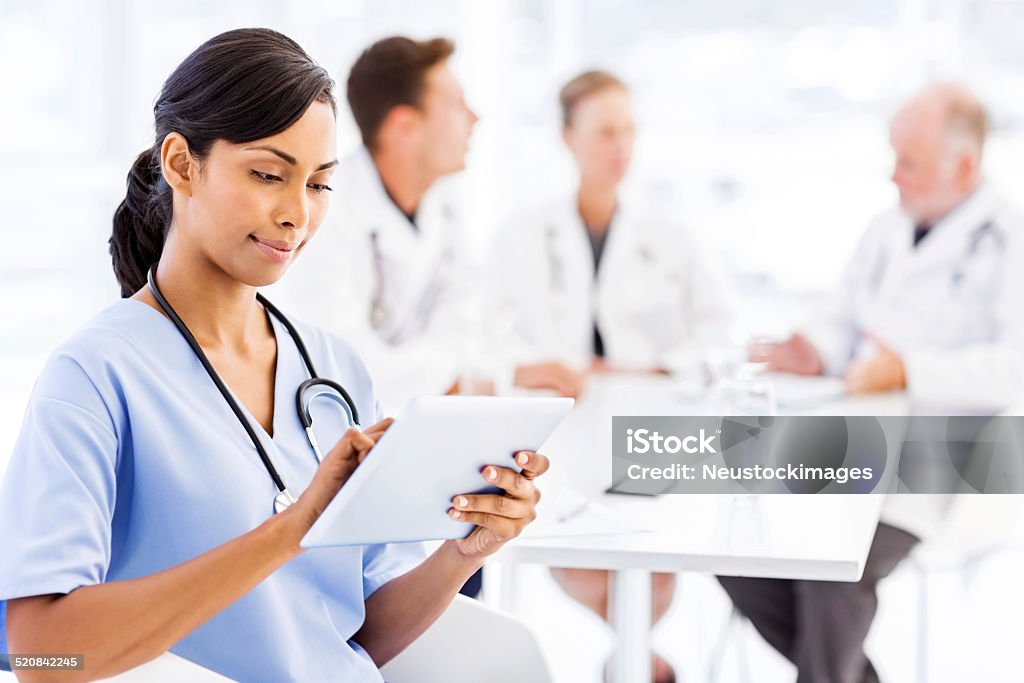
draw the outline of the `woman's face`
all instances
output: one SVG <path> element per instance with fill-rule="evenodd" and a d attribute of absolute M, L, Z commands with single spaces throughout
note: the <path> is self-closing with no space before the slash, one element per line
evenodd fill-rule
<path fill-rule="evenodd" d="M 335 117 L 332 108 L 326 103 L 314 102 L 297 122 L 277 135 L 246 143 L 234 144 L 221 140 L 215 142 L 198 172 L 195 182 L 188 181 L 184 197 L 174 196 L 174 228 L 188 245 L 233 279 L 251 286 L 265 286 L 280 279 L 320 226 L 329 205 L 329 182 L 336 163 Z"/>
<path fill-rule="evenodd" d="M 635 134 L 635 126 L 631 110 L 629 92 L 619 87 L 608 87 L 585 97 L 576 104 L 571 114 L 571 124 L 563 129 L 563 137 L 573 156 L 583 180 L 606 186 L 616 186 L 624 177 L 628 171 L 633 149 Z"/>

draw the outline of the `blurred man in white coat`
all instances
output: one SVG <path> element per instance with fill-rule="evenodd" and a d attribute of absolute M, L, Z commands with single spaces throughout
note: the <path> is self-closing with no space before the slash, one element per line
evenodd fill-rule
<path fill-rule="evenodd" d="M 892 121 L 890 141 L 896 156 L 892 179 L 899 192 L 899 207 L 880 215 L 869 225 L 836 292 L 801 331 L 780 344 L 753 348 L 752 359 L 767 361 L 774 370 L 810 375 L 844 375 L 853 394 L 906 389 L 916 402 L 995 410 L 1018 398 L 1024 376 L 1024 311 L 1017 300 L 1024 282 L 1020 221 L 983 179 L 980 160 L 989 124 L 980 101 L 961 84 L 935 83 L 905 104 Z"/>
<path fill-rule="evenodd" d="M 469 139 L 478 118 L 465 102 L 463 92 L 448 63 L 455 45 L 443 37 L 422 42 L 395 36 L 378 41 L 363 52 L 352 67 L 347 82 L 347 99 L 364 144 L 340 163 L 332 179 L 333 203 L 315 242 L 282 284 L 283 299 L 300 315 L 354 342 L 369 366 L 382 407 L 389 413 L 399 410 L 409 397 L 419 394 L 492 392 L 514 385 L 576 396 L 581 388 L 582 375 L 561 363 L 542 361 L 518 366 L 482 363 L 478 273 L 468 255 L 455 201 L 436 186 L 439 180 L 464 168 Z M 480 589 L 479 571 L 462 591 L 474 596 Z M 477 386 L 464 386 L 467 375 Z"/>
<path fill-rule="evenodd" d="M 567 82 L 560 94 L 564 139 L 579 172 L 579 184 L 573 193 L 514 217 L 496 239 L 488 275 L 492 277 L 493 314 L 499 325 L 495 343 L 519 363 L 554 357 L 587 371 L 622 370 L 667 373 L 690 373 L 699 368 L 707 347 L 719 347 L 729 341 L 733 302 L 726 279 L 697 247 L 695 239 L 676 219 L 623 197 L 620 188 L 631 163 L 635 129 L 628 87 L 618 78 L 604 71 L 588 71 Z M 608 618 L 608 573 L 600 570 L 556 569 L 552 573 L 569 594 L 603 617 Z M 653 617 L 656 622 L 669 608 L 674 591 L 675 575 L 657 573 L 653 579 Z M 664 682 L 676 680 L 668 662 L 655 656 L 653 667 L 654 681 Z"/>
<path fill-rule="evenodd" d="M 932 84 L 906 103 L 891 121 L 890 141 L 896 156 L 892 180 L 899 190 L 900 207 L 878 217 L 868 228 L 834 296 L 805 328 L 782 343 L 752 349 L 752 359 L 767 361 L 774 370 L 808 374 L 843 374 L 852 393 L 907 390 L 919 412 L 945 406 L 945 410 L 999 411 L 1021 393 L 1024 344 L 1024 310 L 1017 301 L 1024 288 L 1024 245 L 1021 221 L 1001 203 L 982 177 L 981 163 L 988 122 L 983 106 L 965 86 L 951 83 Z M 733 600 L 772 646 L 796 664 L 800 683 L 873 683 L 880 679 L 862 648 L 877 608 L 876 585 L 890 573 L 920 539 L 931 537 L 941 524 L 950 497 L 897 495 L 886 501 L 860 583 L 849 583 L 733 578 L 719 578 Z"/>
<path fill-rule="evenodd" d="M 329 212 L 312 248 L 306 250 L 301 266 L 290 273 L 283 284 L 285 297 L 296 312 L 354 341 L 368 363 L 385 411 L 396 411 L 411 395 L 452 393 L 467 389 L 458 385 L 480 344 L 479 275 L 467 253 L 456 201 L 438 185 L 438 180 L 464 169 L 469 139 L 477 118 L 464 99 L 462 89 L 448 64 L 455 45 L 444 38 L 422 41 L 395 36 L 378 41 L 363 52 L 352 67 L 347 81 L 347 98 L 364 144 L 340 163 L 331 184 L 335 191 Z M 580 389 L 580 375 L 561 364 L 541 362 L 522 367 L 486 366 L 470 368 L 490 387 L 514 384 L 574 396 Z"/>

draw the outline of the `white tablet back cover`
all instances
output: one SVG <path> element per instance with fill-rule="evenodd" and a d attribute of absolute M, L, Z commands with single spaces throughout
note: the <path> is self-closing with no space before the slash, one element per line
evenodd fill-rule
<path fill-rule="evenodd" d="M 302 547 L 354 545 L 462 538 L 469 534 L 474 525 L 451 520 L 447 513 L 454 495 L 489 491 L 480 473 L 487 464 L 516 468 L 513 455 L 520 450 L 538 450 L 573 406 L 573 399 L 540 397 L 492 397 L 422 396 L 412 399 L 302 540 Z"/>

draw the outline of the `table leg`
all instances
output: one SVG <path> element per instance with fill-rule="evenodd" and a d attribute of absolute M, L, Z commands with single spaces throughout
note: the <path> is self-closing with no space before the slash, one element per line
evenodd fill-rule
<path fill-rule="evenodd" d="M 650 636 L 652 599 L 651 572 L 643 569 L 624 569 L 610 572 L 610 593 L 609 598 L 610 622 L 616 637 L 616 649 L 612 659 L 611 680 L 615 683 L 647 683 L 651 681 Z"/>
<path fill-rule="evenodd" d="M 505 587 L 504 583 L 506 567 L 498 562 L 488 562 L 485 566 L 485 570 L 483 576 L 481 593 L 476 597 L 479 601 L 495 609 L 502 609 L 502 605 L 503 595 Z"/>
<path fill-rule="evenodd" d="M 519 563 L 501 563 L 497 581 L 492 577 L 491 582 L 487 584 L 487 571 L 485 571 L 485 584 L 489 589 L 497 584 L 496 600 L 489 599 L 487 604 L 512 614 L 519 614 L 518 588 L 521 584 L 521 571 Z"/>

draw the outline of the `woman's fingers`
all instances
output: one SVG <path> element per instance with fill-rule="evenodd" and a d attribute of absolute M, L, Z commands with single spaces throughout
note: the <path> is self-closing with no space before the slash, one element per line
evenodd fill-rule
<path fill-rule="evenodd" d="M 536 517 L 535 508 L 541 497 L 540 492 L 531 479 L 546 472 L 549 466 L 549 460 L 541 454 L 530 451 L 521 451 L 516 454 L 516 460 L 522 469 L 521 473 L 508 468 L 491 465 L 483 468 L 482 475 L 486 482 L 505 491 L 505 495 L 493 494 L 465 494 L 457 496 L 452 500 L 452 512 L 478 512 L 510 518 L 531 520 Z"/>
<path fill-rule="evenodd" d="M 458 520 L 460 514 L 471 512 L 480 512 L 513 519 L 531 519 L 534 514 L 534 505 L 530 502 L 505 495 L 493 494 L 476 495 L 468 494 L 457 496 L 452 500 L 453 512 L 458 513 L 452 516 Z"/>
<path fill-rule="evenodd" d="M 368 447 L 360 448 L 357 453 L 357 458 L 360 463 L 368 456 L 371 449 L 380 439 L 393 422 L 393 418 L 387 418 L 366 429 L 362 434 L 369 438 L 372 442 Z M 363 441 L 364 447 L 367 442 Z"/>
<path fill-rule="evenodd" d="M 531 481 L 519 473 L 508 468 L 493 466 L 486 466 L 482 473 L 483 478 L 488 483 L 505 491 L 509 496 L 524 500 L 531 499 L 536 490 Z"/>
<path fill-rule="evenodd" d="M 528 479 L 533 479 L 543 474 L 549 469 L 550 463 L 549 459 L 542 454 L 530 451 L 520 451 L 515 454 L 515 459 L 517 463 L 522 469 L 522 476 Z"/>
<path fill-rule="evenodd" d="M 544 456 L 532 451 L 520 451 L 514 454 L 516 462 L 523 471 L 518 472 L 510 468 L 488 465 L 481 473 L 483 479 L 491 485 L 504 490 L 506 494 L 464 494 L 455 497 L 448 512 L 451 519 L 476 525 L 472 533 L 457 542 L 461 551 L 471 555 L 489 556 L 506 542 L 518 536 L 526 526 L 537 518 L 536 508 L 541 496 L 532 479 L 544 473 L 549 468 L 549 460 Z"/>
<path fill-rule="evenodd" d="M 329 455 L 334 455 L 346 459 L 357 460 L 360 453 L 364 451 L 368 451 L 375 445 L 376 441 L 370 436 L 353 427 L 347 430 Z"/>
<path fill-rule="evenodd" d="M 305 518 L 310 525 L 315 521 L 362 461 L 373 448 L 390 425 L 393 420 L 387 419 L 373 425 L 364 432 L 354 427 L 348 429 L 323 459 L 313 479 L 299 498 L 298 508 L 305 510 Z"/>
<path fill-rule="evenodd" d="M 389 428 L 394 421 L 393 418 L 388 417 L 367 428 L 363 433 L 376 439 L 379 439 L 382 434 Z"/>
<path fill-rule="evenodd" d="M 387 418 L 362 431 L 354 427 L 350 427 L 342 436 L 324 459 L 325 461 L 332 456 L 336 458 L 352 459 L 358 462 L 362 460 L 379 440 L 394 420 Z"/>
<path fill-rule="evenodd" d="M 522 470 L 518 472 L 509 468 L 490 465 L 483 469 L 482 476 L 488 483 L 502 489 L 511 497 L 536 502 L 539 498 L 539 491 L 532 482 L 532 479 L 546 472 L 550 464 L 549 460 L 541 454 L 529 451 L 521 451 L 516 453 L 515 458 Z"/>
<path fill-rule="evenodd" d="M 348 429 L 342 439 L 348 438 L 352 449 L 357 451 L 369 448 L 376 444 L 377 439 L 372 436 L 361 431 L 353 427 Z"/>
<path fill-rule="evenodd" d="M 530 519 L 512 519 L 493 514 L 481 512 L 463 512 L 453 509 L 448 512 L 451 519 L 463 522 L 468 522 L 492 532 L 498 541 L 501 542 L 516 537 Z"/>

